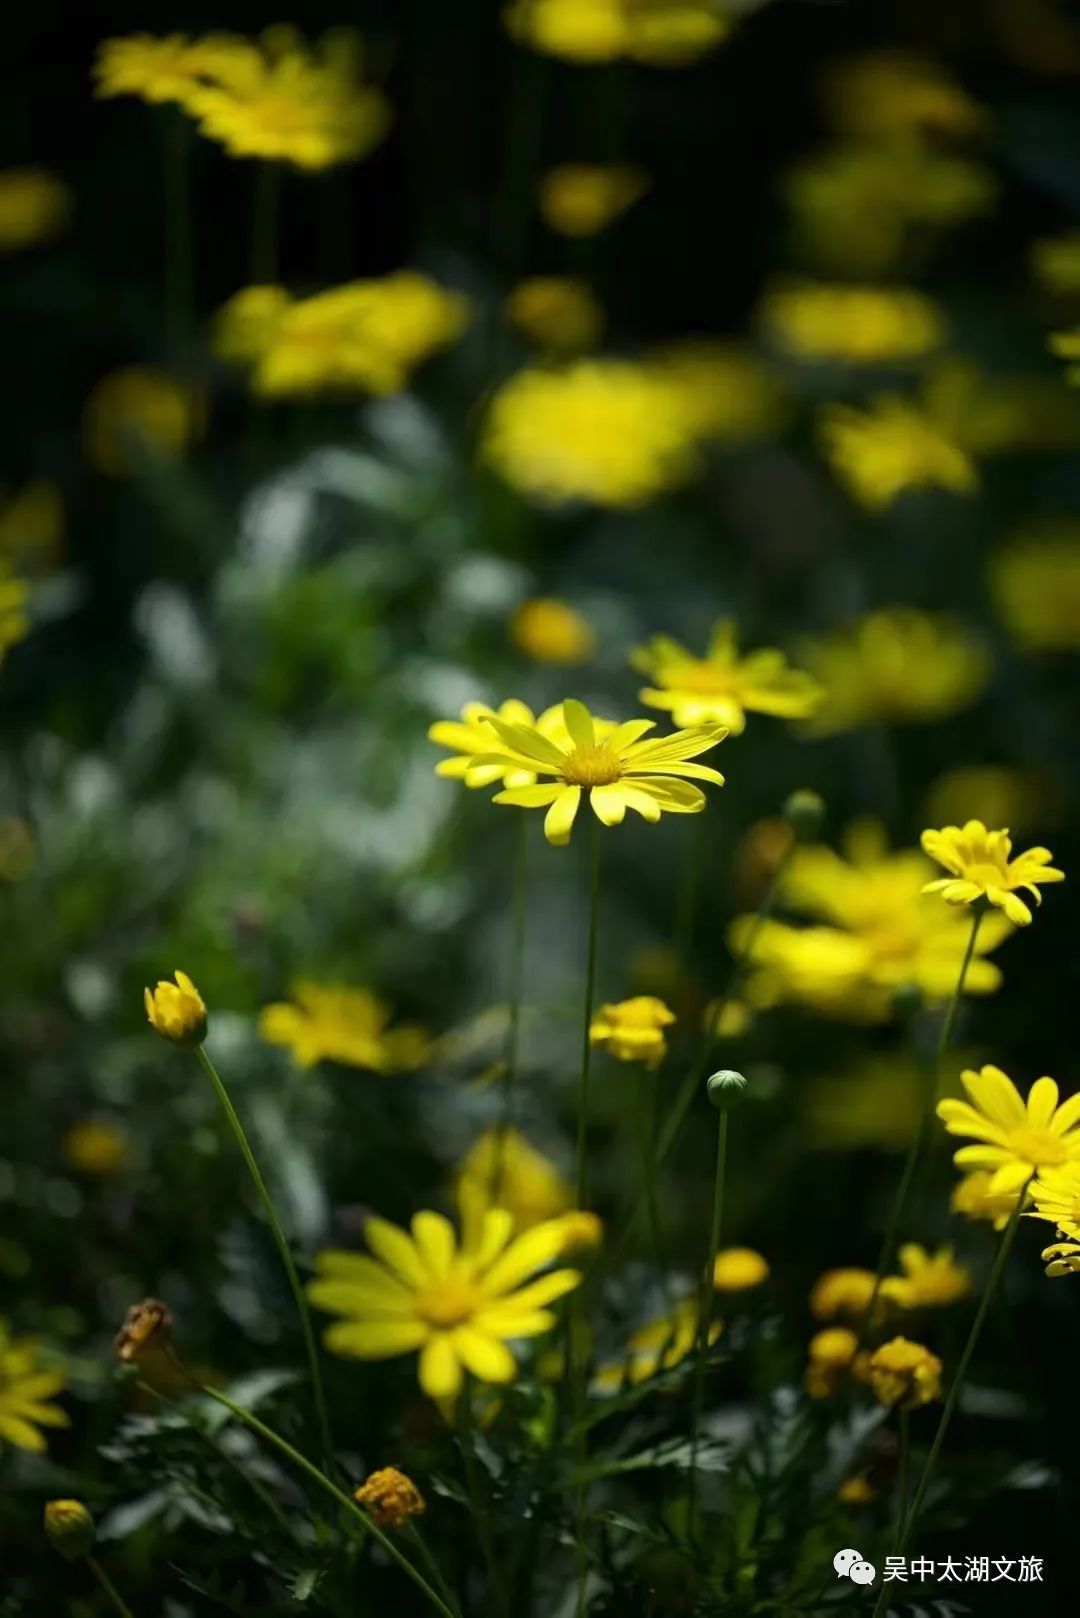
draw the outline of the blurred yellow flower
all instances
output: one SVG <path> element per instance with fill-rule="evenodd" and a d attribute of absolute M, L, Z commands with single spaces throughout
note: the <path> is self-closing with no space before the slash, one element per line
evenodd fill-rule
<path fill-rule="evenodd" d="M 637 996 L 621 1002 L 602 1005 L 593 1015 L 589 1031 L 590 1042 L 601 1046 L 618 1060 L 655 1066 L 663 1059 L 667 1050 L 665 1029 L 676 1021 L 675 1014 L 659 999 L 652 996 Z"/>
<path fill-rule="evenodd" d="M 501 791 L 493 801 L 525 808 L 547 808 L 544 829 L 546 839 L 557 846 L 567 844 L 583 796 L 598 820 L 607 827 L 622 823 L 628 808 L 653 823 L 664 813 L 696 813 L 705 809 L 706 797 L 693 778 L 723 785 L 724 779 L 714 768 L 689 761 L 721 742 L 727 731 L 720 725 L 702 725 L 654 739 L 641 740 L 655 725 L 649 720 L 634 720 L 618 725 L 614 730 L 598 729 L 588 708 L 572 698 L 561 704 L 568 742 L 564 747 L 552 741 L 536 726 L 507 724 L 495 718 L 488 721 L 496 735 L 491 753 L 476 760 L 479 769 L 493 763 L 534 770 L 539 777 L 550 776 L 555 780 Z"/>
<path fill-rule="evenodd" d="M 829 405 L 820 414 L 821 445 L 833 471 L 854 499 L 872 510 L 884 510 L 909 489 L 935 487 L 957 494 L 973 494 L 979 486 L 979 472 L 969 453 L 923 411 L 897 395 L 879 395 L 865 410 L 847 405 Z"/>
<path fill-rule="evenodd" d="M 804 1388 L 810 1398 L 825 1399 L 833 1396 L 851 1368 L 858 1348 L 858 1336 L 847 1327 L 829 1327 L 815 1334 L 808 1344 L 808 1361 L 804 1376 Z"/>
<path fill-rule="evenodd" d="M 1057 294 L 1071 294 L 1080 292 L 1080 230 L 1073 229 L 1058 236 L 1036 240 L 1031 246 L 1031 263 L 1034 276 L 1047 290 Z"/>
<path fill-rule="evenodd" d="M 70 1423 L 64 1411 L 52 1401 L 66 1386 L 66 1377 L 58 1370 L 43 1367 L 38 1343 L 29 1337 L 16 1338 L 11 1335 L 7 1323 L 0 1319 L 0 1451 L 5 1443 L 38 1455 L 45 1451 L 46 1443 L 41 1429 L 69 1427 Z"/>
<path fill-rule="evenodd" d="M 695 1347 L 699 1332 L 699 1309 L 697 1296 L 690 1295 L 677 1301 L 671 1309 L 629 1334 L 624 1355 L 599 1367 L 593 1382 L 594 1391 L 605 1394 L 617 1393 L 624 1386 L 636 1386 L 662 1371 L 670 1370 L 685 1360 Z M 710 1323 L 709 1340 L 711 1346 L 723 1332 L 723 1321 L 715 1319 Z"/>
<path fill-rule="evenodd" d="M 904 1309 L 912 1310 L 929 1307 L 945 1306 L 969 1295 L 972 1290 L 972 1278 L 969 1270 L 955 1261 L 951 1246 L 942 1246 L 934 1254 L 914 1242 L 901 1245 L 898 1255 L 901 1273 L 883 1278 L 880 1289 L 884 1297 Z"/>
<path fill-rule="evenodd" d="M 595 347 L 602 335 L 605 323 L 604 311 L 586 282 L 578 278 L 559 276 L 533 276 L 516 285 L 507 297 L 504 307 L 508 318 L 521 335 L 539 347 L 555 354 L 573 354 Z"/>
<path fill-rule="evenodd" d="M 867 979 L 871 962 L 869 950 L 860 938 L 829 927 L 797 927 L 771 919 L 755 928 L 755 916 L 738 916 L 729 929 L 728 944 L 737 958 L 746 955 L 746 1001 L 757 1011 L 788 1003 L 806 1006 L 825 1015 L 861 1021 L 881 1020 L 888 1015 L 888 996 L 880 992 L 868 993 Z"/>
<path fill-rule="evenodd" d="M 1050 351 L 1058 357 L 1070 362 L 1065 369 L 1066 381 L 1072 385 L 1080 385 L 1080 330 L 1080 326 L 1072 329 L 1051 334 L 1049 341 Z"/>
<path fill-rule="evenodd" d="M 547 1306 L 579 1285 L 581 1274 L 573 1269 L 547 1270 L 562 1254 L 565 1238 L 558 1221 L 543 1223 L 514 1238 L 512 1217 L 505 1208 L 488 1210 L 477 1246 L 461 1249 L 452 1224 L 440 1214 L 428 1211 L 414 1215 L 409 1233 L 377 1217 L 367 1220 L 363 1235 L 374 1257 L 329 1250 L 316 1255 L 317 1279 L 307 1287 L 313 1305 L 343 1318 L 325 1331 L 324 1342 L 331 1354 L 374 1361 L 420 1350 L 419 1379 L 423 1391 L 433 1399 L 455 1398 L 467 1372 L 482 1382 L 501 1384 L 514 1380 L 518 1365 L 506 1342 L 547 1333 L 557 1322 Z"/>
<path fill-rule="evenodd" d="M 713 1285 L 716 1290 L 726 1292 L 739 1292 L 759 1286 L 768 1278 L 770 1272 L 768 1263 L 761 1254 L 752 1249 L 743 1247 L 735 1247 L 721 1250 L 716 1257 L 713 1274 Z"/>
<path fill-rule="evenodd" d="M 715 624 L 704 656 L 699 658 L 668 636 L 653 636 L 645 646 L 633 649 L 630 658 L 632 666 L 655 683 L 639 692 L 639 699 L 648 706 L 669 711 L 676 726 L 686 726 L 718 720 L 735 736 L 744 732 L 747 711 L 787 718 L 806 718 L 815 711 L 823 694 L 814 678 L 789 666 L 782 650 L 759 649 L 740 658 L 734 622 L 724 618 Z"/>
<path fill-rule="evenodd" d="M 603 1239 L 604 1229 L 602 1220 L 593 1211 L 572 1209 L 558 1217 L 555 1221 L 562 1233 L 561 1256 L 568 1257 L 589 1252 L 599 1247 Z"/>
<path fill-rule="evenodd" d="M 26 485 L 0 509 L 0 558 L 9 560 L 18 567 L 36 571 L 48 569 L 59 560 L 64 530 L 64 507 L 60 490 L 51 482 L 39 480 Z"/>
<path fill-rule="evenodd" d="M 389 105 L 381 92 L 362 82 L 360 37 L 350 28 L 336 29 L 310 45 L 290 26 L 266 29 L 257 41 L 231 36 L 213 37 L 205 44 L 212 47 L 200 65 L 199 78 L 183 98 L 202 135 L 221 144 L 230 156 L 285 162 L 312 172 L 363 157 L 381 141 L 392 121 Z"/>
<path fill-rule="evenodd" d="M 1030 1216 L 1045 1220 L 1055 1225 L 1060 1235 L 1080 1241 L 1080 1161 L 1071 1161 L 1059 1166 L 1047 1165 L 1040 1168 L 1038 1175 L 1031 1185 L 1030 1192 L 1034 1207 Z"/>
<path fill-rule="evenodd" d="M 847 1267 L 824 1272 L 814 1284 L 809 1299 L 811 1312 L 818 1320 L 829 1320 L 841 1317 L 860 1319 L 866 1312 L 874 1292 L 876 1278 L 873 1271 L 861 1268 Z"/>
<path fill-rule="evenodd" d="M 403 390 L 415 368 L 431 355 L 455 341 L 468 321 L 469 302 L 416 271 L 398 271 L 381 279 L 357 281 L 294 301 L 281 287 L 253 287 L 236 294 L 218 314 L 214 332 L 214 350 L 224 361 L 251 368 L 253 391 L 264 397 L 301 397 L 324 392 L 365 390 L 382 396 Z"/>
<path fill-rule="evenodd" d="M 989 584 L 1000 618 L 1013 638 L 1024 648 L 1035 651 L 1080 651 L 1080 523 L 1066 519 L 1039 523 L 1018 534 L 1006 547 L 992 556 L 989 566 Z"/>
<path fill-rule="evenodd" d="M 1035 847 L 1011 859 L 1012 844 L 1006 830 L 989 831 L 980 820 L 970 820 L 962 827 L 948 826 L 940 830 L 926 829 L 922 834 L 922 846 L 933 859 L 951 873 L 949 877 L 928 882 L 922 891 L 941 894 L 949 905 L 967 905 L 977 901 L 1000 907 L 1015 925 L 1027 925 L 1033 919 L 1030 908 L 1017 894 L 1023 888 L 1041 905 L 1038 885 L 1065 881 L 1064 873 L 1049 865 L 1053 856 L 1047 848 Z"/>
<path fill-rule="evenodd" d="M 422 1029 L 411 1025 L 389 1027 L 390 1009 L 367 988 L 318 983 L 302 978 L 292 986 L 291 1000 L 266 1006 L 259 1016 L 259 1034 L 264 1041 L 288 1047 L 296 1064 L 306 1068 L 326 1059 L 380 1073 L 414 1070 L 425 1061 L 431 1043 Z"/>
<path fill-rule="evenodd" d="M 206 410 L 203 395 L 178 378 L 148 367 L 128 367 L 109 374 L 95 386 L 84 407 L 82 422 L 83 442 L 87 458 L 97 470 L 111 476 L 126 476 L 137 470 L 145 457 L 178 458 L 204 430 Z"/>
<path fill-rule="evenodd" d="M 514 0 L 503 12 L 504 23 L 514 39 L 538 52 L 578 63 L 597 64 L 626 58 L 650 65 L 676 67 L 692 63 L 722 41 L 731 30 L 732 20 L 708 0 Z"/>
<path fill-rule="evenodd" d="M 30 591 L 24 581 L 14 576 L 7 562 L 0 557 L 0 667 L 7 649 L 17 644 L 27 636 L 30 627 L 29 620 L 25 610 Z"/>
<path fill-rule="evenodd" d="M 478 1233 L 485 1212 L 493 1205 L 508 1210 L 516 1233 L 557 1218 L 571 1210 L 573 1200 L 570 1186 L 555 1164 L 537 1150 L 517 1129 L 490 1128 L 477 1138 L 457 1168 L 456 1196 L 467 1246 L 472 1246 L 471 1234 Z"/>
<path fill-rule="evenodd" d="M 192 980 L 184 972 L 177 970 L 174 974 L 175 982 L 160 979 L 154 989 L 144 988 L 144 1004 L 150 1024 L 159 1035 L 173 1043 L 186 1046 L 196 1046 L 202 1043 L 207 1031 L 207 1008 Z"/>
<path fill-rule="evenodd" d="M 997 185 L 988 168 L 969 159 L 936 152 L 918 139 L 851 141 L 835 145 L 798 164 L 788 175 L 788 194 L 804 250 L 823 268 L 844 274 L 873 277 L 924 251 L 941 229 L 989 213 L 996 201 Z"/>
<path fill-rule="evenodd" d="M 936 364 L 922 391 L 920 408 L 945 437 L 971 455 L 989 455 L 1012 451 L 1060 451 L 1080 446 L 1080 405 L 1073 394 L 1055 379 L 1037 375 L 1001 375 L 987 372 L 964 359 L 949 357 Z"/>
<path fill-rule="evenodd" d="M 53 241 L 69 224 L 73 207 L 71 192 L 64 182 L 46 170 L 34 167 L 0 170 L 0 252 L 8 252 Z"/>
<path fill-rule="evenodd" d="M 1039 820 L 1049 809 L 1053 812 L 1053 790 L 1036 777 L 1004 766 L 991 765 L 961 767 L 945 772 L 932 783 L 924 800 L 923 817 L 930 824 L 963 823 L 972 817 L 972 811 L 977 808 L 983 813 L 987 824 L 1008 825 L 1013 829 Z"/>
<path fill-rule="evenodd" d="M 778 347 L 798 359 L 870 365 L 918 359 L 940 346 L 946 337 L 945 320 L 938 306 L 925 295 L 909 288 L 805 283 L 784 284 L 766 293 L 759 310 L 764 334 Z"/>
<path fill-rule="evenodd" d="M 734 343 L 691 338 L 651 351 L 648 360 L 655 374 L 672 388 L 693 435 L 702 442 L 743 446 L 770 438 L 782 422 L 785 404 L 777 377 L 755 353 Z"/>
<path fill-rule="evenodd" d="M 410 1519 L 425 1512 L 426 1504 L 420 1491 L 409 1477 L 394 1467 L 385 1467 L 372 1472 L 362 1485 L 354 1491 L 354 1499 L 366 1509 L 378 1526 L 400 1528 Z"/>
<path fill-rule="evenodd" d="M 1042 1251 L 1041 1257 L 1047 1266 L 1045 1273 L 1048 1278 L 1058 1278 L 1072 1274 L 1080 1273 L 1080 1244 L 1072 1241 L 1052 1244 Z"/>
<path fill-rule="evenodd" d="M 845 1480 L 837 1490 L 836 1499 L 846 1505 L 859 1506 L 869 1504 L 877 1498 L 879 1491 L 867 1477 L 855 1475 Z"/>
<path fill-rule="evenodd" d="M 825 699 L 807 724 L 809 733 L 826 736 L 876 723 L 918 723 L 947 718 L 971 705 L 985 686 L 992 666 L 983 646 L 966 627 L 947 616 L 903 607 L 871 611 L 825 639 L 808 641 L 801 650 L 801 661 L 825 689 Z"/>
<path fill-rule="evenodd" d="M 550 170 L 542 177 L 539 189 L 539 209 L 545 223 L 555 232 L 569 237 L 584 238 L 598 233 L 629 209 L 648 189 L 648 178 L 643 170 L 627 165 L 598 165 L 581 163 L 561 165 Z"/>
<path fill-rule="evenodd" d="M 92 69 L 98 97 L 135 96 L 149 103 L 175 102 L 185 106 L 192 91 L 198 84 L 203 69 L 214 62 L 218 48 L 229 49 L 230 36 L 212 36 L 204 41 L 194 41 L 184 34 L 161 36 L 140 33 L 106 40 L 99 45 Z"/>
<path fill-rule="evenodd" d="M 670 385 L 646 365 L 616 359 L 587 359 L 559 369 L 532 367 L 519 371 L 500 386 L 491 401 L 482 433 L 482 458 L 524 495 L 548 505 L 581 500 L 618 508 L 638 508 L 689 479 L 697 469 L 695 434 Z"/>
<path fill-rule="evenodd" d="M 991 1192 L 994 1175 L 987 1169 L 975 1169 L 963 1175 L 953 1189 L 950 1200 L 950 1210 L 969 1219 L 991 1222 L 997 1231 L 1004 1228 L 1016 1204 L 1017 1196 L 1015 1192 Z"/>
<path fill-rule="evenodd" d="M 80 1173 L 105 1177 L 118 1173 L 128 1162 L 129 1146 L 127 1136 L 116 1126 L 103 1119 L 88 1118 L 78 1122 L 65 1131 L 62 1141 L 63 1156 L 68 1166 Z"/>
<path fill-rule="evenodd" d="M 978 134 L 986 122 L 984 111 L 941 64 L 915 53 L 895 49 L 868 52 L 836 64 L 826 76 L 826 109 L 838 130 L 858 138 L 891 138 L 922 134 L 961 138 Z"/>
<path fill-rule="evenodd" d="M 509 639 L 518 651 L 538 662 L 563 666 L 576 665 L 587 661 L 594 655 L 597 636 L 588 621 L 566 601 L 551 597 L 533 597 L 524 601 L 515 609 L 508 622 Z"/>
<path fill-rule="evenodd" d="M 940 1359 L 924 1346 L 899 1336 L 879 1346 L 869 1357 L 866 1366 L 866 1376 L 877 1399 L 883 1405 L 911 1410 L 940 1398 L 943 1365 Z"/>
<path fill-rule="evenodd" d="M 980 1144 L 962 1147 L 954 1155 L 954 1164 L 963 1170 L 984 1169 L 993 1174 L 987 1191 L 991 1195 L 1009 1193 L 1015 1196 L 1035 1172 L 1080 1160 L 1080 1092 L 1059 1105 L 1059 1088 L 1053 1079 L 1043 1076 L 1034 1083 L 1025 1102 L 1009 1077 L 998 1067 L 988 1064 L 978 1071 L 965 1070 L 960 1078 L 970 1100 L 943 1100 L 936 1110 L 950 1134 L 971 1137 Z"/>

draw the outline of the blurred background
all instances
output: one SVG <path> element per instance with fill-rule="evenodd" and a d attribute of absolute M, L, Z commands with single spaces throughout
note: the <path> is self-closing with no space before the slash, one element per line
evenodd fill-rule
<path fill-rule="evenodd" d="M 893 848 L 917 849 L 920 830 L 978 816 L 1075 870 L 1080 624 L 1080 401 L 1048 340 L 1080 316 L 1080 7 L 1063 0 L 781 0 L 704 8 L 717 30 L 703 45 L 598 47 L 537 5 L 425 4 L 308 5 L 294 21 L 308 42 L 344 26 L 363 38 L 358 79 L 393 115 L 358 156 L 317 166 L 238 155 L 175 102 L 94 91 L 101 41 L 140 32 L 255 36 L 281 18 L 225 0 L 218 6 L 27 8 L 9 22 L 0 115 L 0 331 L 6 368 L 0 453 L 0 1313 L 63 1360 L 72 1422 L 39 1457 L 0 1451 L 7 1613 L 41 1600 L 50 1569 L 24 1524 L 47 1494 L 92 1492 L 146 1599 L 174 1618 L 211 1609 L 211 1597 L 164 1578 L 161 1559 L 229 1568 L 229 1539 L 160 1458 L 114 1436 L 130 1395 L 114 1388 L 106 1345 L 132 1299 L 158 1293 L 184 1318 L 188 1353 L 231 1377 L 294 1358 L 293 1325 L 205 1083 L 145 1028 L 141 987 L 182 967 L 210 1005 L 212 1048 L 269 1163 L 299 1249 L 355 1243 L 363 1210 L 404 1221 L 419 1206 L 451 1206 L 455 1166 L 497 1114 L 519 813 L 436 773 L 428 727 L 474 700 L 546 706 L 574 694 L 613 719 L 644 713 L 630 652 L 662 633 L 702 656 L 716 620 L 733 619 L 743 650 L 778 646 L 822 685 L 822 706 L 802 722 L 755 712 L 715 757 L 728 779 L 700 819 L 628 824 L 603 838 L 599 997 L 660 994 L 679 1015 L 677 1053 L 731 969 L 731 923 L 759 905 L 786 844 L 780 805 L 798 787 L 825 799 L 824 842 L 870 816 Z M 776 962 L 752 974 L 724 1058 L 752 1081 L 734 1164 L 729 1237 L 761 1249 L 773 1265 L 776 1367 L 799 1382 L 811 1281 L 829 1266 L 874 1264 L 940 1005 L 840 1007 Z M 1075 1282 L 1043 1279 L 1039 1230 L 1025 1230 L 954 1447 L 963 1484 L 937 1548 L 1049 1558 L 1030 1611 L 1050 1612 L 1076 1507 Z M 566 1173 L 572 1156 L 587 883 L 585 837 L 554 850 L 532 817 L 518 1125 Z M 388 382 L 265 383 L 273 337 L 237 335 L 244 289 L 272 282 L 293 297 L 417 270 L 448 298 L 443 335 L 420 339 Z M 1078 949 L 1067 886 L 994 955 L 1004 984 L 962 1009 L 960 1056 L 1074 1088 Z M 333 1059 L 305 1068 L 260 1035 L 259 1013 L 303 979 L 372 989 L 391 1020 L 429 1036 L 417 1071 L 379 1075 Z M 364 1454 L 398 1443 L 412 1371 L 333 1363 L 328 1375 Z M 606 383 L 569 428 L 512 390 L 520 374 L 577 378 L 592 354 L 658 389 L 608 421 Z M 627 1199 L 626 1081 L 615 1063 L 599 1067 L 590 1137 L 595 1207 L 614 1225 Z M 689 1127 L 663 1183 L 671 1249 L 692 1272 L 707 1222 L 712 1140 Z M 986 1261 L 986 1230 L 948 1212 L 953 1174 L 941 1141 L 910 1234 Z M 1014 1610 L 1009 1589 L 979 1591 L 969 1610 Z M 612 1336 L 628 1308 L 613 1281 Z"/>

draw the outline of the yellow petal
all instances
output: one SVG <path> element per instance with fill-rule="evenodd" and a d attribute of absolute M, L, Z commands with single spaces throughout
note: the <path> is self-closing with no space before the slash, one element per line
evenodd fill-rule
<path fill-rule="evenodd" d="M 544 831 L 546 839 L 555 846 L 562 846 L 568 843 L 576 814 L 580 803 L 581 790 L 578 786 L 564 788 L 549 809 L 544 821 Z"/>
<path fill-rule="evenodd" d="M 419 1368 L 419 1381 L 424 1392 L 433 1399 L 445 1399 L 454 1398 L 460 1390 L 462 1379 L 462 1368 L 454 1347 L 451 1334 L 443 1332 L 432 1336 L 425 1345 L 421 1353 Z"/>

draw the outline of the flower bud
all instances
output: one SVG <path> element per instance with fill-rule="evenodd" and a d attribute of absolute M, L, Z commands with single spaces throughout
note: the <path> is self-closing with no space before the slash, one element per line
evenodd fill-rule
<path fill-rule="evenodd" d="M 175 974 L 175 982 L 159 981 L 154 990 L 144 989 L 144 1002 L 150 1024 L 163 1037 L 174 1043 L 184 1046 L 197 1046 L 204 1040 L 207 1028 L 207 1015 L 206 1006 L 190 978 L 178 969 Z"/>
<path fill-rule="evenodd" d="M 747 1081 L 743 1075 L 732 1070 L 720 1070 L 711 1075 L 705 1083 L 710 1104 L 718 1110 L 726 1110 L 737 1104 L 742 1098 L 747 1086 Z"/>
<path fill-rule="evenodd" d="M 819 834 L 824 820 L 826 809 L 825 802 L 819 794 L 807 789 L 799 789 L 790 794 L 783 807 L 783 816 L 795 835 L 797 841 L 804 843 L 813 841 Z"/>
<path fill-rule="evenodd" d="M 68 1561 L 76 1561 L 86 1556 L 91 1550 L 95 1536 L 94 1522 L 86 1506 L 80 1501 L 72 1499 L 51 1500 L 45 1505 L 43 1520 L 45 1533 L 52 1547 Z"/>
<path fill-rule="evenodd" d="M 171 1314 L 166 1304 L 157 1299 L 144 1299 L 130 1308 L 114 1342 L 117 1357 L 125 1364 L 134 1364 L 151 1346 L 162 1347 L 167 1341 L 172 1322 Z"/>
<path fill-rule="evenodd" d="M 355 1490 L 354 1497 L 369 1513 L 378 1526 L 400 1528 L 413 1516 L 422 1515 L 426 1509 L 424 1498 L 410 1478 L 395 1467 L 385 1467 L 371 1474 L 362 1486 Z"/>

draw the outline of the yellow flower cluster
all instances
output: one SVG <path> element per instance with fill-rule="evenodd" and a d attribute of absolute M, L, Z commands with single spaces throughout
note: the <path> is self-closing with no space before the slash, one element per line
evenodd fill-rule
<path fill-rule="evenodd" d="M 833 734 L 876 723 L 917 723 L 946 718 L 970 705 L 984 688 L 991 669 L 987 653 L 972 633 L 946 615 L 921 612 L 907 607 L 871 611 L 825 639 L 807 641 L 801 649 L 801 660 L 823 688 L 825 697 L 807 725 L 814 735 Z"/>
<path fill-rule="evenodd" d="M 431 1045 L 422 1029 L 408 1025 L 389 1028 L 390 1010 L 369 989 L 337 985 L 322 985 L 303 978 L 293 985 L 291 1000 L 265 1006 L 259 1018 L 260 1036 L 269 1043 L 286 1046 L 299 1067 L 310 1067 L 325 1059 L 379 1073 L 411 1070 L 421 1065 Z"/>
<path fill-rule="evenodd" d="M 570 238 L 585 238 L 597 234 L 630 208 L 648 190 L 648 180 L 644 171 L 629 165 L 575 164 L 560 165 L 546 172 L 540 183 L 538 200 L 541 216 L 550 229 Z"/>
<path fill-rule="evenodd" d="M 731 931 L 732 948 L 743 950 L 753 934 L 747 994 L 753 1005 L 798 1002 L 829 1015 L 858 1020 L 881 1020 L 889 1015 L 895 992 L 914 985 L 931 1001 L 942 1001 L 952 994 L 971 934 L 970 923 L 947 907 L 937 906 L 923 896 L 934 867 L 917 849 L 889 852 L 882 829 L 874 822 L 858 822 L 847 832 L 842 855 L 824 846 L 799 847 L 792 856 L 780 892 L 786 905 L 821 924 L 802 928 L 777 920 L 756 928 L 753 917 L 738 917 Z M 984 957 L 1012 931 L 1004 916 L 984 919 L 965 981 L 968 993 L 991 993 L 1000 985 L 1000 971 Z"/>
<path fill-rule="evenodd" d="M 361 390 L 384 396 L 404 389 L 414 369 L 432 354 L 456 341 L 468 320 L 468 301 L 415 271 L 399 271 L 380 279 L 360 280 L 298 300 L 278 286 L 251 287 L 235 295 L 217 315 L 214 347 L 220 359 L 249 369 L 253 391 L 266 398 L 299 397 L 326 392 Z"/>
<path fill-rule="evenodd" d="M 940 346 L 946 335 L 943 315 L 931 298 L 909 288 L 795 283 L 778 287 L 765 295 L 759 313 L 764 333 L 778 348 L 798 359 L 853 364 L 878 364 L 919 359 Z"/>
<path fill-rule="evenodd" d="M 595 64 L 627 59 L 654 66 L 679 67 L 691 63 L 723 41 L 733 24 L 722 8 L 705 0 L 513 0 L 502 15 L 512 37 L 535 51 L 581 64 Z"/>
<path fill-rule="evenodd" d="M 990 560 L 989 581 L 999 616 L 1017 644 L 1035 652 L 1080 651 L 1080 522 L 1061 520 L 1042 523 L 1019 534 Z"/>
<path fill-rule="evenodd" d="M 0 171 L 0 252 L 10 252 L 52 241 L 64 231 L 70 220 L 72 209 L 71 193 L 62 180 L 44 169 L 28 167 Z"/>
<path fill-rule="evenodd" d="M 149 102 L 176 102 L 194 119 L 202 135 L 219 142 L 232 157 L 282 161 L 307 170 L 320 170 L 365 156 L 383 137 L 391 119 L 383 94 L 360 81 L 361 43 L 353 30 L 338 29 L 311 46 L 289 25 L 269 28 L 256 40 L 220 33 L 192 41 L 182 34 L 156 38 L 143 34 L 105 41 L 94 68 L 99 96 L 133 95 Z"/>
<path fill-rule="evenodd" d="M 733 620 L 723 619 L 715 624 L 704 657 L 698 657 L 667 636 L 657 636 L 631 653 L 631 664 L 653 683 L 639 692 L 639 699 L 648 706 L 670 712 L 674 723 L 683 727 L 716 720 L 736 736 L 745 730 L 747 711 L 791 719 L 809 718 L 821 702 L 823 691 L 811 676 L 789 666 L 782 651 L 763 648 L 740 657 Z"/>
<path fill-rule="evenodd" d="M 44 1366 L 39 1345 L 34 1339 L 13 1337 L 4 1321 L 0 1320 L 0 1451 L 5 1443 L 36 1454 L 43 1453 L 46 1447 L 42 1429 L 66 1428 L 70 1424 L 65 1412 L 52 1401 L 67 1386 L 63 1372 Z"/>

